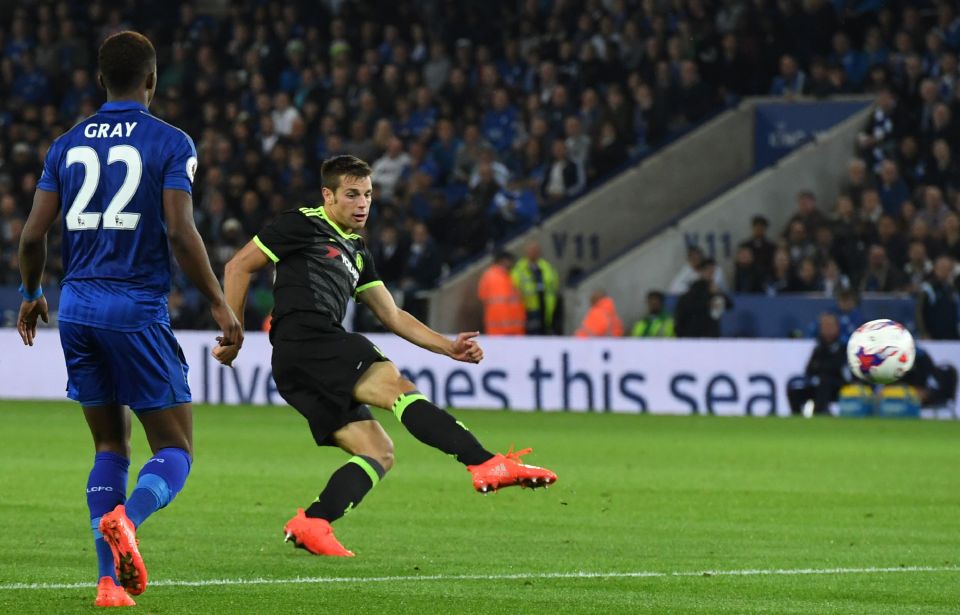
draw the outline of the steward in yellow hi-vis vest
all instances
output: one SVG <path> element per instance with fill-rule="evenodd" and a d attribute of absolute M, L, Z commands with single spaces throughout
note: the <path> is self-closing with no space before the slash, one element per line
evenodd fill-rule
<path fill-rule="evenodd" d="M 665 295 L 662 291 L 652 290 L 647 295 L 648 314 L 634 324 L 631 333 L 632 337 L 675 337 L 673 317 L 664 307 Z"/>
<path fill-rule="evenodd" d="M 555 269 L 541 255 L 541 249 L 538 242 L 534 241 L 527 245 L 525 257 L 520 259 L 512 269 L 511 276 L 521 295 L 526 313 L 526 334 L 531 335 L 544 335 L 554 332 L 554 320 L 558 296 L 560 289 L 559 278 Z"/>

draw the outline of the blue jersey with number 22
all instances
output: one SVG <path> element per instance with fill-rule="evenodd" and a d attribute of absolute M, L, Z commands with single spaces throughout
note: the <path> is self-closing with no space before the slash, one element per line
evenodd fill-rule
<path fill-rule="evenodd" d="M 49 149 L 38 189 L 59 193 L 63 224 L 62 253 L 64 272 L 58 318 L 63 321 L 122 331 L 138 331 L 155 322 L 169 323 L 166 297 L 170 288 L 170 260 L 162 202 L 163 189 L 177 189 L 190 193 L 197 162 L 195 146 L 186 133 L 152 116 L 143 105 L 130 101 L 106 102 L 95 115 L 85 119 L 55 141 Z"/>

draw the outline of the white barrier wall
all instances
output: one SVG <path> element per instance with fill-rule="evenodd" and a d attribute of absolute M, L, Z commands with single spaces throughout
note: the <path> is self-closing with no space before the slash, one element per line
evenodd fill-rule
<path fill-rule="evenodd" d="M 392 335 L 369 336 L 430 398 L 442 406 L 486 409 L 604 411 L 667 414 L 713 413 L 719 415 L 789 415 L 785 389 L 788 379 L 802 372 L 813 345 L 810 340 L 661 340 L 549 338 L 482 338 L 486 357 L 481 365 L 462 364 L 420 349 Z M 221 367 L 209 354 L 215 338 L 214 332 L 179 332 L 178 337 L 190 367 L 189 377 L 195 403 L 283 404 L 272 380 L 270 364 L 271 347 L 265 334 L 249 333 L 234 369 Z M 56 329 L 41 330 L 33 348 L 24 347 L 14 329 L 0 329 L 0 399 L 65 399 L 66 374 Z M 960 343 L 928 342 L 923 345 L 937 362 L 960 364 Z"/>

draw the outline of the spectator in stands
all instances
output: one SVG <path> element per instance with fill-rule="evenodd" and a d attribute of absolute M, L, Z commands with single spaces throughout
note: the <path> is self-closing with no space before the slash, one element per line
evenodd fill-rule
<path fill-rule="evenodd" d="M 768 239 L 766 235 L 769 227 L 769 221 L 762 215 L 754 215 L 751 221 L 751 237 L 740 244 L 740 247 L 749 247 L 752 253 L 754 265 L 761 274 L 761 281 L 765 279 L 771 273 L 773 265 L 773 256 L 776 249 L 775 244 Z"/>
<path fill-rule="evenodd" d="M 694 245 L 687 246 L 687 260 L 675 276 L 668 287 L 668 291 L 672 294 L 681 294 L 687 291 L 692 283 L 700 278 L 700 271 L 704 256 L 702 249 Z M 726 285 L 724 280 L 722 271 L 714 266 L 713 271 L 714 276 L 713 281 L 719 288 L 725 289 Z"/>
<path fill-rule="evenodd" d="M 895 219 L 891 215 L 884 214 L 879 219 L 876 226 L 876 237 L 875 242 L 884 248 L 889 258 L 895 267 L 902 268 L 907 260 L 907 252 L 908 244 L 904 235 L 900 232 Z"/>
<path fill-rule="evenodd" d="M 840 267 L 835 259 L 828 259 L 821 267 L 820 273 L 821 285 L 823 294 L 828 297 L 834 297 L 840 290 L 849 290 L 852 286 L 849 276 L 841 271 Z"/>
<path fill-rule="evenodd" d="M 871 242 L 881 212 L 893 213 L 904 229 L 913 226 L 913 211 L 884 161 L 896 161 L 902 181 L 911 189 L 938 187 L 946 204 L 953 208 L 960 183 L 954 147 L 960 109 L 956 47 L 956 11 L 947 3 L 938 8 L 936 19 L 909 4 L 860 4 L 854 18 L 839 2 L 779 3 L 637 3 L 602 2 L 569 12 L 570 3 L 542 3 L 528 15 L 527 3 L 495 3 L 492 14 L 462 10 L 461 3 L 420 3 L 398 0 L 387 11 L 402 20 L 382 28 L 353 2 L 301 3 L 297 10 L 277 4 L 242 3 L 215 17 L 185 3 L 172 3 L 168 10 L 183 8 L 183 17 L 168 24 L 153 20 L 159 54 L 173 57 L 159 78 L 165 94 L 154 102 L 155 114 L 184 128 L 197 142 L 201 173 L 194 188 L 198 222 L 210 218 L 210 252 L 229 250 L 220 237 L 224 220 L 235 216 L 242 229 L 294 202 L 314 198 L 317 165 L 325 157 L 349 149 L 376 161 L 395 135 L 416 164 L 389 192 L 378 186 L 378 215 L 371 222 L 371 249 L 379 239 L 378 227 L 423 217 L 433 229 L 479 221 L 477 237 L 457 232 L 440 247 L 443 263 L 468 258 L 488 247 L 487 208 L 496 191 L 479 191 L 465 199 L 463 184 L 480 175 L 481 151 L 491 146 L 496 190 L 505 185 L 507 167 L 537 192 L 549 176 L 553 139 L 567 138 L 562 122 L 575 115 L 591 145 L 585 176 L 589 183 L 669 139 L 671 130 L 746 95 L 776 90 L 783 95 L 845 91 L 876 93 L 877 105 L 859 140 L 859 155 L 870 164 L 848 188 L 859 211 L 862 192 L 880 175 L 878 206 L 868 196 L 867 219 L 852 236 L 834 227 L 841 270 L 859 283 L 867 236 Z M 91 53 L 102 35 L 126 24 L 139 29 L 146 14 L 128 3 L 102 10 L 54 11 L 46 3 L 21 3 L 0 29 L 4 52 L 0 60 L 0 174 L 18 200 L 35 183 L 48 142 L 98 106 L 102 92 L 92 86 Z M 773 258 L 754 249 L 755 262 L 768 268 Z M 49 107 L 17 103 L 25 98 L 48 100 Z M 582 161 L 572 141 L 567 157 Z M 50 263 L 58 258 L 56 244 L 50 242 Z M 936 241 L 944 226 L 930 227 Z M 860 84 L 864 63 L 872 68 Z M 495 143 L 483 140 L 481 125 Z"/>
<path fill-rule="evenodd" d="M 521 178 L 511 178 L 505 187 L 501 188 L 491 200 L 488 211 L 492 224 L 492 235 L 495 240 L 500 241 L 515 233 L 522 231 L 530 227 L 537 218 L 538 214 L 538 205 L 535 193 L 530 189 L 525 187 Z"/>
<path fill-rule="evenodd" d="M 899 107 L 896 95 L 890 87 L 884 87 L 878 92 L 873 113 L 866 129 L 858 135 L 858 146 L 862 155 L 869 162 L 869 166 L 877 165 L 884 160 L 895 156 L 897 139 L 903 132 L 907 123 L 906 117 Z"/>
<path fill-rule="evenodd" d="M 924 167 L 925 173 L 924 180 L 944 193 L 956 195 L 960 191 L 960 169 L 955 161 L 948 142 L 944 139 L 936 139 L 931 148 L 932 156 L 928 164 Z"/>
<path fill-rule="evenodd" d="M 789 225 L 785 234 L 785 246 L 788 252 L 792 265 L 797 266 L 802 259 L 815 257 L 817 252 L 817 248 L 808 234 L 806 225 L 800 220 L 794 220 Z"/>
<path fill-rule="evenodd" d="M 933 265 L 927 255 L 926 244 L 921 241 L 915 240 L 910 242 L 908 250 L 908 258 L 904 268 L 908 292 L 915 293 L 919 292 L 925 282 L 932 272 Z"/>
<path fill-rule="evenodd" d="M 488 147 L 481 150 L 478 161 L 475 166 L 469 178 L 468 185 L 471 189 L 475 189 L 481 184 L 488 184 L 488 188 L 491 194 L 496 192 L 496 189 L 506 186 L 510 176 L 510 172 L 508 167 L 497 159 L 496 153 L 493 149 Z M 482 199 L 485 205 L 489 203 L 489 199 Z"/>
<path fill-rule="evenodd" d="M 928 162 L 921 153 L 917 139 L 913 136 L 905 135 L 899 144 L 897 161 L 904 179 L 911 190 L 926 180 L 927 167 Z"/>
<path fill-rule="evenodd" d="M 885 293 L 902 291 L 904 287 L 904 281 L 903 274 L 894 266 L 890 262 L 883 246 L 876 244 L 869 246 L 867 268 L 860 283 L 860 292 L 876 292 Z"/>
<path fill-rule="evenodd" d="M 805 87 L 804 95 L 811 96 L 820 99 L 826 98 L 837 93 L 829 77 L 829 73 L 826 60 L 821 57 L 816 57 L 811 60 L 809 70 L 809 75 Z"/>
<path fill-rule="evenodd" d="M 721 40 L 721 55 L 716 70 L 718 83 L 720 87 L 720 95 L 727 105 L 731 106 L 748 93 L 754 90 L 755 71 L 753 66 L 753 62 L 743 51 L 738 37 L 733 33 L 725 33 Z"/>
<path fill-rule="evenodd" d="M 652 290 L 646 294 L 647 314 L 634 323 L 630 335 L 634 337 L 675 337 L 673 317 L 665 307 L 665 296 L 662 291 Z"/>
<path fill-rule="evenodd" d="M 921 81 L 919 90 L 920 100 L 918 115 L 918 121 L 920 133 L 926 146 L 930 144 L 929 136 L 934 130 L 934 109 L 939 103 L 939 95 L 937 85 L 933 79 L 926 78 Z"/>
<path fill-rule="evenodd" d="M 833 34 L 832 48 L 833 50 L 829 58 L 830 61 L 842 67 L 850 83 L 855 87 L 860 85 L 865 78 L 869 68 L 868 59 L 863 52 L 852 47 L 849 36 L 843 30 Z"/>
<path fill-rule="evenodd" d="M 173 288 L 168 296 L 168 309 L 170 321 L 170 326 L 177 329 L 187 328 L 191 328 L 194 322 L 204 317 L 198 310 L 194 310 L 179 289 Z M 252 321 L 255 322 L 259 321 L 259 315 Z"/>
<path fill-rule="evenodd" d="M 713 92 L 701 79 L 697 63 L 692 60 L 684 60 L 680 65 L 680 73 L 676 96 L 679 115 L 682 120 L 682 125 L 696 124 L 706 117 L 715 106 L 713 98 Z"/>
<path fill-rule="evenodd" d="M 400 287 L 404 294 L 404 309 L 413 309 L 415 314 L 422 319 L 425 315 L 425 311 L 420 303 L 418 293 L 424 290 L 434 288 L 442 272 L 442 262 L 439 252 L 433 239 L 430 235 L 427 226 L 422 222 L 415 222 L 412 227 L 411 238 L 407 261 Z M 419 306 L 411 308 L 406 306 Z"/>
<path fill-rule="evenodd" d="M 952 212 L 945 217 L 943 231 L 943 254 L 949 256 L 955 260 L 960 260 L 960 216 Z"/>
<path fill-rule="evenodd" d="M 518 113 L 516 108 L 511 104 L 507 90 L 503 88 L 499 88 L 494 91 L 492 99 L 492 108 L 484 115 L 481 126 L 483 137 L 494 147 L 497 152 L 503 153 L 513 146 L 518 130 Z"/>
<path fill-rule="evenodd" d="M 817 202 L 815 194 L 809 190 L 802 190 L 797 195 L 797 208 L 795 213 L 791 217 L 784 230 L 784 236 L 788 237 L 789 233 L 794 222 L 799 222 L 803 224 L 805 232 L 806 238 L 813 238 L 817 230 L 825 221 L 822 213 L 817 206 Z"/>
<path fill-rule="evenodd" d="M 580 326 L 575 333 L 576 337 L 623 337 L 623 326 L 622 321 L 617 312 L 612 298 L 605 291 L 597 289 L 593 292 L 590 301 L 591 305 Z"/>
<path fill-rule="evenodd" d="M 372 253 L 379 276 L 388 287 L 397 287 L 403 277 L 409 254 L 409 248 L 394 225 L 383 225 L 380 230 L 376 242 L 372 242 Z"/>
<path fill-rule="evenodd" d="M 789 293 L 814 293 L 822 290 L 822 284 L 819 278 L 817 267 L 815 261 L 812 257 L 804 257 L 799 263 L 796 268 L 796 273 L 787 287 L 784 292 Z"/>
<path fill-rule="evenodd" d="M 491 148 L 491 145 L 482 137 L 479 126 L 475 124 L 469 124 L 464 128 L 463 144 L 459 149 L 455 159 L 454 172 L 454 178 L 459 181 L 465 182 L 470 178 L 481 158 L 481 153 Z"/>
<path fill-rule="evenodd" d="M 714 282 L 716 264 L 714 260 L 708 258 L 701 262 L 699 268 L 699 277 L 679 299 L 674 312 L 675 330 L 677 337 L 720 338 L 720 319 L 724 312 L 732 307 L 732 302 Z"/>
<path fill-rule="evenodd" d="M 829 404 L 837 401 L 840 388 L 850 380 L 849 371 L 846 367 L 846 348 L 840 337 L 839 324 L 835 314 L 825 313 L 820 316 L 817 343 L 806 365 L 804 376 L 790 381 L 787 392 L 792 414 L 797 415 L 811 413 L 803 411 L 812 406 L 812 414 L 829 414 Z"/>
<path fill-rule="evenodd" d="M 666 136 L 669 117 L 669 113 L 662 96 L 656 96 L 649 84 L 641 82 L 633 89 L 634 113 L 634 121 L 633 119 L 635 142 L 633 148 L 636 153 L 642 153 L 660 145 Z"/>
<path fill-rule="evenodd" d="M 774 253 L 772 269 L 765 283 L 765 290 L 766 294 L 772 296 L 787 292 L 793 283 L 794 272 L 789 253 L 786 248 L 778 248 Z"/>
<path fill-rule="evenodd" d="M 865 266 L 867 243 L 869 228 L 860 220 L 855 211 L 852 198 L 844 193 L 837 197 L 836 206 L 831 223 L 835 242 L 838 248 L 837 255 L 841 270 L 849 275 L 853 281 L 858 281 L 861 273 Z"/>
<path fill-rule="evenodd" d="M 402 177 L 408 173 L 411 162 L 411 157 L 404 150 L 403 142 L 398 137 L 393 137 L 389 140 L 386 152 L 372 164 L 372 180 L 377 190 L 376 199 L 391 203 L 395 201 L 397 189 Z"/>
<path fill-rule="evenodd" d="M 825 224 L 816 229 L 814 237 L 814 253 L 812 257 L 818 267 L 822 267 L 826 263 L 831 260 L 836 260 L 839 254 L 839 247 L 836 242 L 834 237 L 833 230 L 829 225 Z"/>
<path fill-rule="evenodd" d="M 949 106 L 939 101 L 933 108 L 932 123 L 928 129 L 921 132 L 921 139 L 928 149 L 938 140 L 943 140 L 949 143 L 958 141 L 958 133 L 957 124 L 953 118 L 953 114 Z"/>
<path fill-rule="evenodd" d="M 520 294 L 513 282 L 510 272 L 515 263 L 515 257 L 510 252 L 502 251 L 496 254 L 493 263 L 483 272 L 478 285 L 478 297 L 484 308 L 484 332 L 488 335 L 524 335 L 526 315 Z"/>
<path fill-rule="evenodd" d="M 558 138 L 553 141 L 551 152 L 551 162 L 547 170 L 541 186 L 541 195 L 545 204 L 552 205 L 575 195 L 582 189 L 584 181 L 579 168 L 568 156 L 565 141 Z"/>
<path fill-rule="evenodd" d="M 942 243 L 939 238 L 940 230 L 934 233 L 928 223 L 922 218 L 918 216 L 913 220 L 908 237 L 909 241 L 918 241 L 924 244 L 928 255 L 937 256 L 943 252 Z"/>
<path fill-rule="evenodd" d="M 737 249 L 734 261 L 733 290 L 737 293 L 762 293 L 764 289 L 765 274 L 755 259 L 753 251 L 749 245 L 741 244 Z"/>
<path fill-rule="evenodd" d="M 883 214 L 883 210 L 878 191 L 874 187 L 864 189 L 861 195 L 860 217 L 867 225 L 876 225 Z"/>
<path fill-rule="evenodd" d="M 779 68 L 779 74 L 773 81 L 770 91 L 771 96 L 781 96 L 789 98 L 794 98 L 800 96 L 804 93 L 806 85 L 806 74 L 800 69 L 794 55 L 786 54 L 780 57 Z"/>
<path fill-rule="evenodd" d="M 924 221 L 930 229 L 942 229 L 946 216 L 950 213 L 950 209 L 944 200 L 942 191 L 939 187 L 933 186 L 927 186 L 924 191 L 923 200 L 923 208 L 917 212 L 917 218 Z"/>
<path fill-rule="evenodd" d="M 620 168 L 628 158 L 627 146 L 621 137 L 617 135 L 613 123 L 605 121 L 601 124 L 599 137 L 594 145 L 591 155 L 592 163 L 591 171 L 594 178 L 601 178 Z"/>
<path fill-rule="evenodd" d="M 569 157 L 579 168 L 581 175 L 585 175 L 589 162 L 591 150 L 591 140 L 589 136 L 583 132 L 581 120 L 575 115 L 569 115 L 563 120 L 564 129 L 565 143 Z"/>
<path fill-rule="evenodd" d="M 960 331 L 958 331 L 958 316 L 960 308 L 960 300 L 955 282 L 955 262 L 950 256 L 942 256 L 936 259 L 932 275 L 922 286 L 917 298 L 916 316 L 918 329 L 921 339 L 938 339 L 955 340 L 960 339 Z"/>
<path fill-rule="evenodd" d="M 910 199 L 910 192 L 906 183 L 901 179 L 896 162 L 890 158 L 881 162 L 878 189 L 884 212 L 893 216 L 899 215 L 903 203 Z"/>
<path fill-rule="evenodd" d="M 437 137 L 429 151 L 429 155 L 439 171 L 439 181 L 445 184 L 450 183 L 454 172 L 458 154 L 463 145 L 462 140 L 456 136 L 454 123 L 450 119 L 444 118 L 437 121 Z"/>
<path fill-rule="evenodd" d="M 526 334 L 531 335 L 544 335 L 556 333 L 559 323 L 556 314 L 560 289 L 559 276 L 554 268 L 542 255 L 540 243 L 534 239 L 526 244 L 525 256 L 518 260 L 511 272 L 511 276 L 523 299 L 526 315 Z"/>
<path fill-rule="evenodd" d="M 851 198 L 855 209 L 860 207 L 862 194 L 864 190 L 872 186 L 872 181 L 866 164 L 863 160 L 856 158 L 847 163 L 846 177 L 841 188 L 841 193 Z"/>

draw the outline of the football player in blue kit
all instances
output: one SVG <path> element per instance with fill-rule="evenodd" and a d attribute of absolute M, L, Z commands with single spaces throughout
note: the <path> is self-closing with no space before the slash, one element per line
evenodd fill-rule
<path fill-rule="evenodd" d="M 242 344 L 243 330 L 224 297 L 194 223 L 191 187 L 197 163 L 195 145 L 186 133 L 148 113 L 157 82 L 156 52 L 149 40 L 139 33 L 126 31 L 108 37 L 98 51 L 99 79 L 108 99 L 97 113 L 74 126 L 51 145 L 19 247 L 23 298 L 16 325 L 25 344 L 34 345 L 38 319 L 49 319 L 41 282 L 45 261 L 47 232 L 62 211 L 62 256 L 64 269 L 58 316 L 60 334 L 68 375 L 67 396 L 81 404 L 97 450 L 86 491 L 99 566 L 96 606 L 134 606 L 132 596 L 144 591 L 148 577 L 137 545 L 136 530 L 150 514 L 170 503 L 185 483 L 192 461 L 192 407 L 185 359 L 170 327 L 167 299 L 170 288 L 170 253 L 209 302 L 212 315 L 222 332 L 223 344 Z M 130 452 L 131 408 L 143 426 L 154 456 L 142 468 L 130 497 L 125 498 Z"/>

